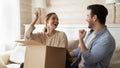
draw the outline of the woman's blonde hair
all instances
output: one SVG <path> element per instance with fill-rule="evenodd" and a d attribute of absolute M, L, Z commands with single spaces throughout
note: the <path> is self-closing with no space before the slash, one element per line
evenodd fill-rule
<path fill-rule="evenodd" d="M 47 32 L 47 25 L 46 21 L 49 20 L 50 17 L 55 14 L 56 16 L 56 13 L 52 12 L 48 14 L 47 14 L 45 18 L 44 22 L 46 25 L 43 30 L 45 32 Z"/>

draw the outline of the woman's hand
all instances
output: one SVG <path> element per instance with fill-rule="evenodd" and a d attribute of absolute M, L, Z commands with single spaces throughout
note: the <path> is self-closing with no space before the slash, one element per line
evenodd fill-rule
<path fill-rule="evenodd" d="M 34 15 L 34 19 L 37 20 L 38 20 L 39 14 L 38 16 L 38 11 L 35 11 Z"/>
<path fill-rule="evenodd" d="M 34 26 L 37 21 L 39 17 L 39 15 L 38 11 L 35 11 L 34 15 L 34 19 L 31 23 L 31 26 Z"/>

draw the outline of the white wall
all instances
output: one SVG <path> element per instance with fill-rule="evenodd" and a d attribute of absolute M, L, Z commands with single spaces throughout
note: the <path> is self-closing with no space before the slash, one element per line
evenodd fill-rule
<path fill-rule="evenodd" d="M 107 0 L 47 0 L 47 5 L 48 5 L 46 10 L 48 13 L 51 12 L 56 12 L 58 15 L 60 19 L 60 23 L 86 23 L 85 18 L 86 20 L 86 15 L 87 11 L 86 7 L 89 5 L 94 4 L 100 4 L 104 5 L 108 8 L 109 14 L 108 12 L 107 23 L 115 23 L 115 22 L 113 22 L 114 13 L 114 9 L 113 4 L 108 5 L 104 2 Z M 120 9 L 120 5 L 116 5 L 116 24 L 117 23 L 120 23 L 120 15 L 119 11 Z"/>
<path fill-rule="evenodd" d="M 14 40 L 19 39 L 20 35 L 20 11 L 19 8 L 20 10 L 19 4 L 19 0 L 9 0 L 11 1 L 5 0 L 0 0 L 0 44 L 9 43 L 7 42 L 16 41 Z M 2 46 L 6 46 L 4 45 L 0 45 L 0 52 L 2 48 L 3 50 Z"/>

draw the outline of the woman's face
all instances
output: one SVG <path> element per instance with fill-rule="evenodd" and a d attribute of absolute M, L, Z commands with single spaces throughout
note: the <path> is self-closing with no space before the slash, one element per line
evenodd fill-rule
<path fill-rule="evenodd" d="M 52 14 L 54 15 L 51 15 L 49 19 L 48 18 L 46 25 L 47 23 L 47 27 L 50 29 L 54 29 L 57 28 L 58 24 L 59 24 L 58 20 L 58 16 L 56 14 Z"/>

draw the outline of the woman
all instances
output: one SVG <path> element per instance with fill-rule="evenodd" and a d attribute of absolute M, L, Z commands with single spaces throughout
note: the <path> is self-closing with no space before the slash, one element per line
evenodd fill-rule
<path fill-rule="evenodd" d="M 65 33 L 60 31 L 55 30 L 57 27 L 59 23 L 58 20 L 58 15 L 57 17 L 56 13 L 50 13 L 47 15 L 46 16 L 45 21 L 44 21 L 46 25 L 45 30 L 44 28 L 44 32 L 36 33 L 32 33 L 35 28 L 34 26 L 36 22 L 38 19 L 38 12 L 36 12 L 34 16 L 34 19 L 30 25 L 29 29 L 28 30 L 25 35 L 25 40 L 34 40 L 40 43 L 48 46 L 59 47 L 67 48 L 68 44 L 68 41 Z M 22 64 L 20 68 L 23 68 L 23 64 Z"/>
<path fill-rule="evenodd" d="M 27 32 L 26 31 L 25 39 L 28 40 L 33 40 L 37 41 L 42 44 L 50 46 L 61 47 L 66 48 L 67 46 L 67 38 L 65 33 L 60 31 L 55 30 L 57 27 L 59 23 L 58 20 L 58 15 L 57 17 L 56 13 L 49 13 L 46 17 L 44 23 L 45 21 L 46 26 L 44 32 L 34 33 L 32 33 L 35 28 L 34 26 L 36 22 L 38 19 L 38 14 L 36 11 L 35 16 L 33 22 L 31 23 L 29 28 Z"/>

